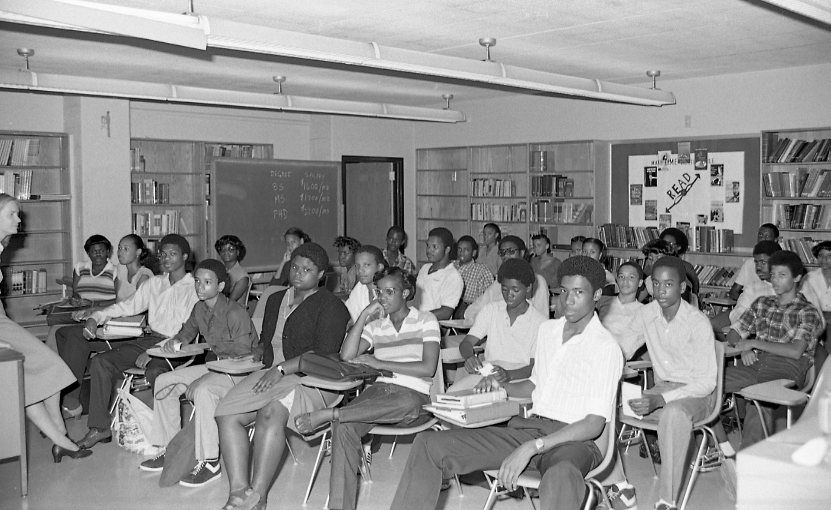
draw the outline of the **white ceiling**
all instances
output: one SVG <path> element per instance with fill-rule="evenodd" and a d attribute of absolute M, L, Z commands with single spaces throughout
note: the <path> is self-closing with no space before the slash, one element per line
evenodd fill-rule
<path fill-rule="evenodd" d="M 194 0 L 195 14 L 249 24 L 474 60 L 484 59 L 485 49 L 478 44 L 479 37 L 496 37 L 491 59 L 502 63 L 538 70 L 649 88 L 646 69 L 661 69 L 661 81 L 763 70 L 831 63 L 831 27 L 752 0 L 303 0 Z M 284 92 L 288 94 L 441 108 L 441 94 L 454 93 L 455 101 L 488 98 L 515 92 L 462 84 L 446 80 L 398 75 L 379 71 L 298 61 L 279 57 L 214 49 L 203 51 L 130 38 L 53 29 L 0 22 L 0 68 L 16 69 L 25 65 L 14 49 L 24 47 L 36 49 L 30 65 L 34 72 L 130 80 L 265 93 L 274 91 L 273 75 L 287 75 Z M 188 8 L 189 0 L 102 0 L 95 2 L 180 14 Z"/>

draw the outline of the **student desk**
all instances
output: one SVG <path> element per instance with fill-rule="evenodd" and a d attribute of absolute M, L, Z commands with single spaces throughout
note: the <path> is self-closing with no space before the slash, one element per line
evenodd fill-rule
<path fill-rule="evenodd" d="M 791 461 L 791 454 L 810 439 L 823 435 L 818 424 L 817 415 L 805 417 L 790 429 L 777 433 L 769 438 L 737 453 L 737 510 L 757 510 L 790 508 L 821 509 L 828 508 L 831 500 L 831 455 L 827 455 L 824 461 L 819 466 L 811 467 L 797 465 Z"/>
<path fill-rule="evenodd" d="M 0 459 L 18 456 L 20 463 L 20 484 L 21 496 L 26 497 L 28 490 L 28 473 L 27 468 L 26 433 L 23 365 L 24 357 L 20 352 L 6 348 L 0 348 L 0 386 L 5 392 L 4 398 L 0 399 L 0 428 L 3 432 L 0 436 Z"/>

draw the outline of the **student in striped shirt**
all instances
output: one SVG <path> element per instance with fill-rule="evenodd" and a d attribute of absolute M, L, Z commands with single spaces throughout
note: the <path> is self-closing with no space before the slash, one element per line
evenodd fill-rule
<path fill-rule="evenodd" d="M 349 404 L 340 408 L 328 408 L 299 416 L 295 423 L 300 433 L 309 433 L 329 421 L 333 421 L 332 459 L 330 479 L 329 509 L 355 509 L 358 484 L 357 475 L 363 450 L 361 440 L 377 423 L 409 427 L 425 422 L 430 416 L 422 407 L 430 402 L 431 382 L 439 361 L 440 345 L 439 326 L 433 314 L 409 307 L 407 303 L 413 292 L 414 282 L 397 267 L 378 272 L 375 277 L 379 298 L 370 304 L 361 314 L 355 326 L 350 331 L 341 349 L 341 358 L 369 365 L 375 368 L 392 372 L 392 377 L 380 377 Z M 365 353 L 374 347 L 374 354 Z"/>
<path fill-rule="evenodd" d="M 74 297 L 90 300 L 97 306 L 107 306 L 116 302 L 115 280 L 116 268 L 109 259 L 112 253 L 112 245 L 106 237 L 97 234 L 89 237 L 84 244 L 84 248 L 90 260 L 76 265 L 73 270 L 72 292 Z"/>

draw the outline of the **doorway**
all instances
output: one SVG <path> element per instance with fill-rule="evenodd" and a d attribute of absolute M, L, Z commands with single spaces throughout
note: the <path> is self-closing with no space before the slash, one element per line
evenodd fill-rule
<path fill-rule="evenodd" d="M 386 232 L 392 224 L 403 226 L 403 158 L 352 156 L 342 156 L 344 222 L 344 234 L 359 240 L 363 244 L 371 244 L 383 249 L 385 245 Z"/>

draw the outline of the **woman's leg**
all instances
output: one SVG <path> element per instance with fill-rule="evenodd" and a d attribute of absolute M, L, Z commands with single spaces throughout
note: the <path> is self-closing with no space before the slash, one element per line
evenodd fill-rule
<path fill-rule="evenodd" d="M 43 402 L 46 410 L 52 420 L 63 434 L 63 435 L 67 435 L 65 424 L 60 407 L 60 393 L 56 393 L 46 398 Z"/>
<path fill-rule="evenodd" d="M 241 414 L 220 416 L 216 417 L 219 435 L 221 453 L 224 459 L 226 472 L 228 476 L 231 496 L 242 494 L 249 486 L 248 466 L 249 458 L 249 447 L 248 434 L 245 427 L 255 419 L 256 413 L 250 412 Z"/>
<path fill-rule="evenodd" d="M 47 410 L 46 405 L 42 401 L 30 405 L 25 408 L 26 416 L 55 444 L 68 450 L 75 451 L 79 449 L 77 445 L 66 436 L 65 430 L 58 426 L 52 418 Z"/>
<path fill-rule="evenodd" d="M 256 418 L 256 430 L 254 438 L 253 474 L 251 484 L 252 489 L 259 495 L 261 502 L 265 502 L 283 457 L 286 435 L 285 430 L 289 415 L 289 411 L 278 399 L 270 403 L 259 411 Z"/>

